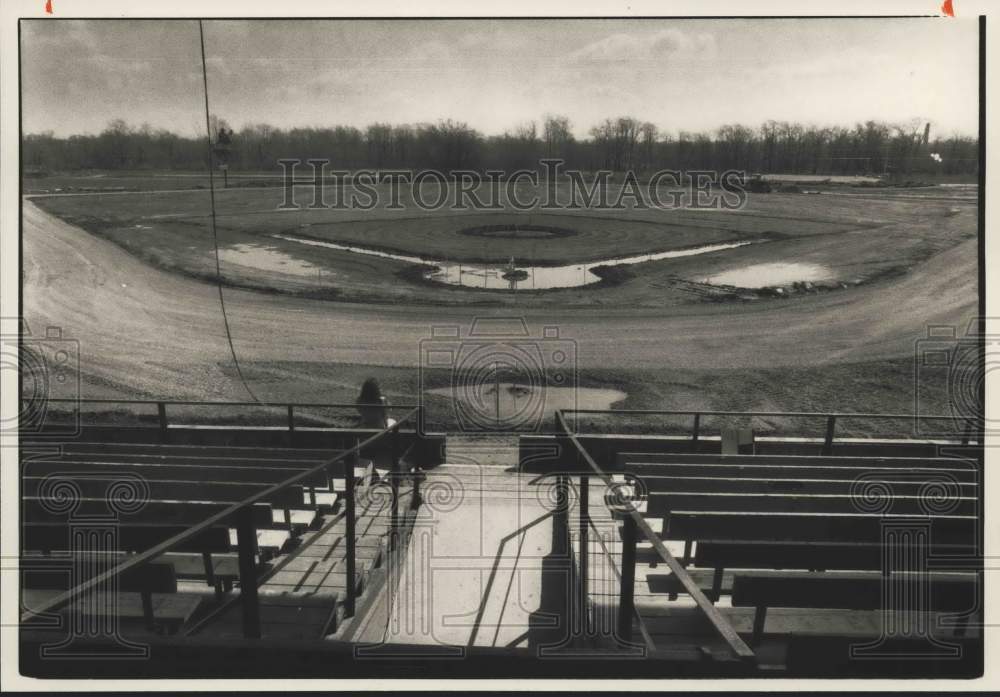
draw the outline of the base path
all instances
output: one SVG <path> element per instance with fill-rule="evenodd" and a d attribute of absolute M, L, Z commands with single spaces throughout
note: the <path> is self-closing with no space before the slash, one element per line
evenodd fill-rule
<path fill-rule="evenodd" d="M 341 363 L 412 367 L 420 362 L 420 342 L 429 338 L 433 326 L 458 325 L 466 331 L 475 317 L 523 315 L 532 336 L 541 336 L 544 326 L 557 326 L 560 339 L 575 341 L 579 369 L 598 368 L 650 369 L 666 365 L 695 369 L 809 366 L 914 355 L 914 344 L 931 324 L 965 324 L 976 314 L 976 240 L 970 240 L 939 254 L 902 277 L 840 291 L 751 304 L 700 303 L 660 310 L 619 307 L 603 309 L 532 308 L 513 313 L 507 308 L 360 305 L 228 289 L 225 297 L 236 350 L 247 366 L 272 362 Z M 25 199 L 23 205 L 24 313 L 33 332 L 42 333 L 47 325 L 62 327 L 63 335 L 79 341 L 84 373 L 95 381 L 128 382 L 135 390 L 162 396 L 246 397 L 233 381 L 217 290 L 212 284 L 155 269 L 113 244 L 47 214 Z M 267 398 L 267 386 L 260 386 L 261 397 Z"/>

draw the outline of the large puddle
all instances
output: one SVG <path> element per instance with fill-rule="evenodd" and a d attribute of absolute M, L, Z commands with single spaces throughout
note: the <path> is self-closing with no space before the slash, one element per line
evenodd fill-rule
<path fill-rule="evenodd" d="M 763 263 L 739 268 L 735 268 L 703 279 L 704 284 L 725 285 L 746 288 L 762 288 L 788 285 L 797 282 L 817 282 L 831 280 L 835 276 L 828 268 L 817 264 L 801 263 Z"/>
<path fill-rule="evenodd" d="M 317 276 L 321 271 L 320 267 L 296 258 L 279 250 L 264 246 L 246 243 L 239 243 L 219 250 L 219 256 L 221 262 L 250 267 L 255 269 L 299 276 Z"/>
<path fill-rule="evenodd" d="M 387 252 L 366 248 L 280 234 L 273 237 L 297 243 L 386 258 L 409 263 L 436 267 L 423 275 L 427 279 L 452 285 L 488 289 L 512 289 L 539 290 L 585 286 L 602 280 L 593 270 L 601 266 L 628 265 L 658 260 L 691 256 L 736 248 L 754 243 L 747 241 L 715 244 L 692 248 L 632 256 L 611 258 L 594 262 L 557 266 L 537 266 L 525 265 L 514 257 L 506 264 L 494 265 L 459 263 Z"/>

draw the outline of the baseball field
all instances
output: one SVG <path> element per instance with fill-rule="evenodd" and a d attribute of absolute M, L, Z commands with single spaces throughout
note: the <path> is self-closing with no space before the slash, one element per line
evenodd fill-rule
<path fill-rule="evenodd" d="M 233 344 L 245 377 L 259 400 L 352 401 L 363 378 L 378 376 L 392 403 L 423 401 L 446 427 L 455 401 L 445 394 L 453 379 L 447 368 L 422 365 L 422 347 L 437 326 L 456 326 L 463 337 L 477 319 L 504 318 L 522 322 L 533 338 L 550 328 L 570 346 L 578 406 L 716 410 L 913 412 L 919 394 L 920 408 L 949 413 L 947 377 L 922 377 L 918 365 L 919 344 L 931 326 L 952 325 L 961 334 L 977 311 L 977 188 L 973 185 L 890 189 L 816 182 L 750 196 L 740 210 L 657 207 L 455 210 L 451 206 L 425 211 L 405 196 L 394 208 L 383 190 L 372 208 L 309 208 L 311 189 L 296 190 L 299 207 L 283 210 L 285 191 L 279 186 L 235 186 L 215 192 L 218 266 Z M 220 309 L 210 199 L 202 178 L 73 176 L 26 183 L 22 214 L 24 311 L 33 332 L 54 325 L 79 344 L 78 389 L 85 397 L 249 398 L 236 376 Z M 788 425 L 774 418 L 757 426 L 777 431 Z M 448 190 L 420 192 L 423 199 L 453 196 Z M 520 198 L 546 192 L 524 186 Z M 858 424 L 854 431 L 865 436 L 871 427 Z"/>

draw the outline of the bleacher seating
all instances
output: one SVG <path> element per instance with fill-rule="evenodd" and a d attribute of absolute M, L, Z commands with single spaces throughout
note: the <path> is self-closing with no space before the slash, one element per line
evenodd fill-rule
<path fill-rule="evenodd" d="M 112 607 L 121 625 L 140 619 L 145 630 L 172 634 L 194 614 L 199 602 L 197 597 L 177 595 L 177 579 L 174 567 L 171 563 L 151 563 L 129 569 L 118 576 L 113 584 L 98 589 L 76 605 L 86 619 L 92 622 L 98 620 L 96 613 L 103 613 Z M 97 573 L 114 567 L 119 561 L 119 554 L 106 555 L 67 555 L 51 556 L 29 555 L 22 557 L 20 565 L 23 589 L 22 602 L 26 609 L 38 608 L 46 601 L 71 587 L 71 583 L 80 583 L 90 579 Z M 110 587 L 114 587 L 117 592 L 114 598 L 108 597 Z M 60 613 L 64 617 L 69 611 L 64 607 Z"/>
<path fill-rule="evenodd" d="M 966 612 L 952 634 L 960 636 L 976 606 L 977 577 L 967 573 L 928 573 L 928 559 L 968 558 L 976 552 L 980 521 L 979 492 L 981 465 L 977 458 L 849 457 L 823 456 L 620 453 L 615 468 L 621 477 L 632 483 L 633 503 L 664 541 L 685 543 L 683 564 L 707 597 L 716 602 L 728 595 L 730 608 L 755 607 L 752 637 L 755 642 L 767 633 L 766 614 L 769 607 L 856 611 Z M 912 593 L 907 606 L 887 607 L 882 592 L 887 584 L 926 583 L 927 596 L 915 606 Z M 675 599 L 685 591 L 674 575 L 651 573 L 646 577 L 650 591 Z M 639 563 L 657 564 L 658 554 L 639 545 L 636 558 Z M 625 526 L 623 544 L 633 546 L 642 541 L 628 538 L 634 526 Z M 795 633 L 796 624 L 782 621 L 777 631 Z M 836 615 L 830 615 L 830 634 L 837 634 Z M 805 616 L 813 629 L 817 622 Z M 635 589 L 622 588 L 622 595 Z"/>
<path fill-rule="evenodd" d="M 87 542 L 73 536 L 75 532 L 91 533 L 112 522 L 102 539 L 102 553 L 118 562 L 182 533 L 218 513 L 295 475 L 327 462 L 337 452 L 331 449 L 275 447 L 272 443 L 235 445 L 221 442 L 194 444 L 136 442 L 135 433 L 91 428 L 72 441 L 24 440 L 21 450 L 22 551 L 33 559 L 59 559 L 64 565 L 93 551 Z M 229 520 L 175 546 L 147 566 L 155 569 L 170 568 L 170 578 L 151 585 L 157 605 L 168 611 L 171 631 L 188 619 L 204 593 L 193 592 L 190 583 L 178 594 L 177 579 L 202 583 L 214 589 L 217 601 L 240 580 L 235 521 Z M 269 560 L 297 545 L 303 533 L 316 525 L 322 513 L 341 512 L 346 485 L 343 462 L 329 471 L 321 470 L 296 484 L 271 493 L 253 507 L 255 578 L 269 570 Z M 36 604 L 56 592 L 51 586 L 38 586 L 41 576 L 34 572 L 25 576 L 23 586 Z M 354 479 L 360 483 L 371 482 L 376 475 L 372 462 L 361 460 L 353 470 Z M 355 444 L 367 434 L 338 434 L 337 444 Z M 149 596 L 139 604 L 148 609 Z M 88 552 L 79 554 L 82 544 Z"/>

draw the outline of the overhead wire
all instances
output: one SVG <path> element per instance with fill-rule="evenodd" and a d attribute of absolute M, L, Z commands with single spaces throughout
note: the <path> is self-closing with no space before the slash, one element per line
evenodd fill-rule
<path fill-rule="evenodd" d="M 217 287 L 226 336 L 229 348 L 239 380 L 246 391 L 254 402 L 260 401 L 253 392 L 244 376 L 234 345 L 228 316 L 226 308 L 222 280 L 216 218 L 216 207 L 214 183 L 214 151 L 212 139 L 208 91 L 204 33 L 202 20 L 198 20 L 204 95 L 205 118 L 208 155 L 209 186 L 211 205 L 211 224 L 214 252 Z"/>

